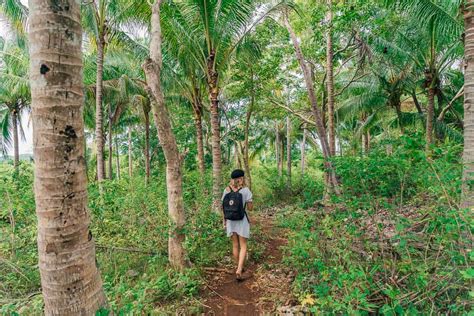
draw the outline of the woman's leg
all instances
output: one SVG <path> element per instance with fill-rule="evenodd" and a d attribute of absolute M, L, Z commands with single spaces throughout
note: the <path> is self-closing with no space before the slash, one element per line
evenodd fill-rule
<path fill-rule="evenodd" d="M 237 264 L 238 266 L 239 260 L 239 236 L 235 233 L 233 233 L 231 237 L 232 237 L 232 241 L 233 245 L 232 252 L 235 264 Z"/>
<path fill-rule="evenodd" d="M 247 250 L 247 240 L 245 237 L 239 236 L 238 237 L 238 238 L 240 246 L 239 260 L 238 263 L 237 274 L 241 274 L 243 270 L 246 256 Z"/>

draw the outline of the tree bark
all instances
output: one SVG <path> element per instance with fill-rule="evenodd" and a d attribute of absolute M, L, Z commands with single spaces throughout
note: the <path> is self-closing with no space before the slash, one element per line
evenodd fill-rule
<path fill-rule="evenodd" d="M 97 62 L 96 81 L 96 102 L 95 133 L 96 140 L 97 162 L 97 177 L 100 187 L 101 183 L 105 178 L 104 146 L 103 123 L 102 103 L 103 95 L 103 68 L 104 52 L 105 40 L 103 34 L 99 34 L 99 38 L 97 40 L 97 57 L 96 64 Z"/>
<path fill-rule="evenodd" d="M 211 117 L 212 148 L 213 168 L 213 208 L 215 212 L 219 212 L 220 208 L 221 183 L 222 163 L 222 157 L 220 143 L 220 127 L 219 116 L 218 97 L 219 93 L 218 80 L 218 74 L 214 67 L 215 55 L 215 51 L 211 51 L 207 63 L 209 92 L 211 105 L 210 111 Z"/>
<path fill-rule="evenodd" d="M 18 124 L 18 110 L 15 108 L 12 112 L 12 125 L 13 133 L 14 153 L 14 166 L 15 172 L 18 172 L 19 168 L 19 145 Z"/>
<path fill-rule="evenodd" d="M 291 189 L 291 121 L 289 116 L 287 116 L 286 120 L 286 124 L 287 148 L 287 188 L 289 192 Z"/>
<path fill-rule="evenodd" d="M 426 115 L 426 148 L 428 151 L 430 147 L 433 143 L 433 130 L 434 116 L 435 90 L 431 85 L 428 89 L 428 97 Z"/>
<path fill-rule="evenodd" d="M 197 148 L 197 157 L 198 167 L 202 177 L 205 173 L 204 150 L 203 134 L 202 121 L 202 106 L 198 100 L 194 100 L 193 103 L 194 119 L 196 132 Z"/>
<path fill-rule="evenodd" d="M 119 151 L 118 140 L 117 135 L 115 135 L 115 139 L 116 157 L 116 176 L 120 181 L 120 160 Z"/>
<path fill-rule="evenodd" d="M 95 247 L 93 237 L 90 230 L 90 217 L 87 207 L 87 184 L 85 168 L 84 143 L 82 56 L 82 33 L 80 11 L 80 3 L 76 1 L 53 2 L 45 0 L 29 0 L 29 21 L 30 80 L 32 101 L 33 141 L 35 161 L 34 191 L 38 221 L 38 233 L 37 237 L 40 272 L 45 315 L 94 315 L 99 308 L 106 306 L 106 300 L 99 271 L 96 264 Z"/>
<path fill-rule="evenodd" d="M 246 113 L 246 117 L 244 133 L 244 148 L 243 157 L 246 183 L 249 188 L 252 189 L 252 184 L 250 168 L 249 161 L 249 129 L 251 117 L 253 111 L 255 99 L 254 91 L 252 87 L 251 96 L 251 102 L 248 108 Z M 252 77 L 252 83 L 253 81 L 253 75 Z"/>
<path fill-rule="evenodd" d="M 305 156 L 306 138 L 306 128 L 303 128 L 303 137 L 301 145 L 301 175 L 302 179 L 304 177 L 305 169 Z"/>
<path fill-rule="evenodd" d="M 128 128 L 128 169 L 129 177 L 131 178 L 133 174 L 133 168 L 132 161 L 133 163 L 132 156 L 132 133 L 130 125 Z"/>
<path fill-rule="evenodd" d="M 463 176 L 462 197 L 461 202 L 462 207 L 467 209 L 474 210 L 474 0 L 466 0 L 464 15 L 465 23 L 465 74 L 464 109 L 464 142 L 463 161 L 464 165 Z"/>
<path fill-rule="evenodd" d="M 282 176 L 281 161 L 282 152 L 281 154 L 280 144 L 281 142 L 280 140 L 280 136 L 278 122 L 276 122 L 275 127 L 276 134 L 275 143 L 276 160 L 279 177 L 280 177 Z"/>
<path fill-rule="evenodd" d="M 108 159 L 108 179 L 112 180 L 113 178 L 113 166 L 112 168 L 113 162 L 113 140 L 112 119 L 112 113 L 111 106 L 109 103 L 108 108 L 108 151 L 109 149 L 108 154 L 109 154 Z"/>
<path fill-rule="evenodd" d="M 327 189 L 331 190 L 338 195 L 340 194 L 339 184 L 330 161 L 331 154 L 329 150 L 328 142 L 322 116 L 317 103 L 317 99 L 314 90 L 314 84 L 305 61 L 299 44 L 296 36 L 288 20 L 288 18 L 285 14 L 284 21 L 295 49 L 295 54 L 302 70 L 305 83 L 315 120 L 316 129 L 321 145 L 322 152 L 324 160 L 324 164 L 328 174 L 328 180 L 330 185 Z"/>
<path fill-rule="evenodd" d="M 171 125 L 168 111 L 165 105 L 160 76 L 162 67 L 161 40 L 160 11 L 160 5 L 161 1 L 156 1 L 152 6 L 151 29 L 150 56 L 145 62 L 143 67 L 147 81 L 147 89 L 152 101 L 152 107 L 154 119 L 157 128 L 159 140 L 164 152 L 166 163 L 166 180 L 167 186 L 168 208 L 171 223 L 168 242 L 168 249 L 169 261 L 172 266 L 179 269 L 184 268 L 186 264 L 185 257 L 185 252 L 183 244 L 185 240 L 184 230 L 185 222 L 184 204 L 182 190 L 182 173 L 181 168 L 182 160 Z"/>
<path fill-rule="evenodd" d="M 328 108 L 328 123 L 329 147 L 330 155 L 333 156 L 335 155 L 335 119 L 334 110 L 335 106 L 334 87 L 333 64 L 333 56 L 332 33 L 332 0 L 327 0 L 328 4 L 327 21 L 328 25 L 327 38 L 327 48 L 326 52 L 327 56 L 327 78 Z"/>
<path fill-rule="evenodd" d="M 150 147 L 149 143 L 150 135 L 150 127 L 149 116 L 149 112 L 145 111 L 144 113 L 145 119 L 145 147 L 144 151 L 145 161 L 145 182 L 148 184 L 150 180 Z"/>

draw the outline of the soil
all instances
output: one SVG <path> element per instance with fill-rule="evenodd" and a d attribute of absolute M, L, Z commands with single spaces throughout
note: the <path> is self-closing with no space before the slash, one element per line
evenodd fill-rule
<path fill-rule="evenodd" d="M 263 234 L 259 240 L 249 242 L 265 242 L 265 249 L 263 254 L 257 262 L 251 260 L 247 262 L 242 281 L 237 281 L 235 275 L 235 267 L 229 267 L 225 269 L 208 270 L 208 281 L 204 295 L 203 307 L 205 306 L 204 315 L 226 315 L 233 316 L 238 315 L 247 316 L 269 314 L 276 314 L 278 306 L 291 304 L 294 300 L 291 294 L 291 283 L 295 274 L 284 268 L 281 263 L 282 257 L 282 246 L 286 245 L 287 241 L 284 237 L 284 232 L 273 224 L 273 213 L 269 211 L 252 219 L 252 224 L 260 227 Z M 232 246 L 229 240 L 229 248 Z"/>

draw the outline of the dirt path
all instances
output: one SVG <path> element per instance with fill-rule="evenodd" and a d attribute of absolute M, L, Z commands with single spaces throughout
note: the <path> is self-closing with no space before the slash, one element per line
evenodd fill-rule
<path fill-rule="evenodd" d="M 273 223 L 273 214 L 268 213 L 260 215 L 252 220 L 254 227 L 259 226 L 262 232 L 263 241 L 250 241 L 254 242 L 262 242 L 266 245 L 264 252 L 258 262 L 251 260 L 247 261 L 246 270 L 243 275 L 244 280 L 240 282 L 236 281 L 233 267 L 229 267 L 224 271 L 208 271 L 208 281 L 204 295 L 205 315 L 249 315 L 260 315 L 275 312 L 277 307 L 281 305 L 286 305 L 291 301 L 290 286 L 293 276 L 291 272 L 285 270 L 281 264 L 282 254 L 281 247 L 288 243 L 286 239 L 282 238 L 283 234 Z"/>

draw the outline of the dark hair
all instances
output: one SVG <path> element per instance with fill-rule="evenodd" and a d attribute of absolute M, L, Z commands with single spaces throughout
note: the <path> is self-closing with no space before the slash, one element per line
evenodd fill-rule
<path fill-rule="evenodd" d="M 245 174 L 243 170 L 239 169 L 234 169 L 236 170 L 232 171 L 231 175 L 231 179 L 234 179 L 244 177 Z"/>

